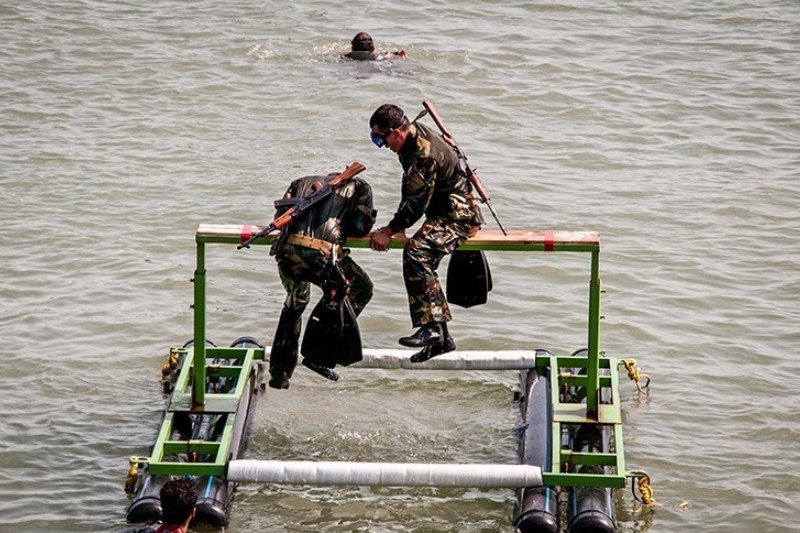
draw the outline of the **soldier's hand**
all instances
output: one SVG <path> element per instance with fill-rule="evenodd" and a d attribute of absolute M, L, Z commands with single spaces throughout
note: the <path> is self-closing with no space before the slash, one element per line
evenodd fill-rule
<path fill-rule="evenodd" d="M 370 248 L 376 251 L 387 251 L 390 240 L 391 240 L 392 232 L 389 227 L 383 227 L 373 232 L 370 238 Z"/>

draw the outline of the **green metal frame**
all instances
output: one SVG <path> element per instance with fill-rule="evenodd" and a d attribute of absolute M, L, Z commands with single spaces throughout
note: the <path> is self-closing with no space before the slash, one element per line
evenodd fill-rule
<path fill-rule="evenodd" d="M 626 478 L 620 405 L 618 367 L 622 362 L 613 358 L 601 358 L 599 349 L 601 284 L 599 274 L 600 239 L 566 241 L 517 238 L 489 239 L 466 242 L 461 249 L 468 250 L 547 252 L 589 252 L 591 259 L 591 275 L 589 285 L 588 346 L 586 357 L 537 356 L 536 369 L 550 378 L 552 413 L 552 469 L 542 475 L 545 486 L 580 487 L 624 487 Z M 157 475 L 224 475 L 226 461 L 229 455 L 236 410 L 254 359 L 264 359 L 264 349 L 222 348 L 206 346 L 206 286 L 205 245 L 210 243 L 239 244 L 243 236 L 225 226 L 208 226 L 214 231 L 205 231 L 202 225 L 196 235 L 196 268 L 194 274 L 194 345 L 187 349 L 173 395 L 148 464 L 150 472 Z M 171 441 L 174 415 L 182 411 L 196 413 L 218 413 L 227 418 L 223 435 L 219 442 Z M 613 427 L 613 453 L 577 453 L 561 447 L 563 424 L 601 424 Z M 207 378 L 212 374 L 238 379 L 236 390 L 228 394 L 213 394 L 206 391 Z M 565 385 L 585 387 L 585 404 L 561 403 L 558 391 Z M 189 451 L 214 455 L 212 462 L 170 462 L 163 459 L 171 454 Z M 613 468 L 612 474 L 581 474 L 576 472 L 579 465 L 599 465 Z M 347 242 L 350 248 L 365 248 L 369 246 L 368 239 L 354 239 Z M 239 364 L 221 367 L 208 360 L 232 359 Z M 600 403 L 602 389 L 610 390 L 611 403 Z M 395 238 L 390 244 L 390 248 L 401 248 L 405 241 Z M 271 238 L 259 238 L 251 244 L 257 245 L 270 244 Z M 576 368 L 586 370 L 578 376 L 571 371 Z M 601 368 L 607 375 L 601 376 Z"/>
<path fill-rule="evenodd" d="M 265 358 L 264 349 L 235 347 L 226 348 L 205 346 L 201 343 L 182 350 L 184 359 L 152 453 L 147 462 L 150 473 L 154 475 L 177 475 L 224 476 L 231 451 L 237 411 L 255 360 Z M 175 418 L 180 413 L 207 414 L 218 415 L 224 418 L 224 428 L 218 441 L 172 440 Z M 206 385 L 206 377 L 232 379 L 235 386 L 230 393 L 207 393 L 204 386 L 196 387 L 196 383 Z M 170 461 L 166 457 L 190 453 L 211 456 L 211 461 Z M 196 404 L 197 388 L 203 389 L 204 404 Z M 202 374 L 202 379 L 198 381 L 198 374 Z M 198 364 L 198 355 L 203 358 Z M 202 345 L 200 351 L 194 348 Z M 202 371 L 197 371 L 198 365 Z"/>

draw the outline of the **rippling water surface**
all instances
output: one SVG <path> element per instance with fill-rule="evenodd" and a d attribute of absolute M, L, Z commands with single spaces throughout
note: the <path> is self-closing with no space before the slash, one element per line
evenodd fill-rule
<path fill-rule="evenodd" d="M 190 338 L 194 233 L 199 223 L 263 223 L 291 178 L 332 171 L 356 160 L 366 163 L 383 224 L 398 201 L 399 166 L 393 154 L 373 148 L 367 136 L 369 115 L 380 104 L 393 101 L 414 115 L 430 98 L 484 180 L 507 228 L 593 230 L 602 233 L 603 350 L 616 357 L 634 357 L 653 380 L 651 394 L 641 397 L 627 380 L 622 386 L 627 464 L 650 472 L 659 504 L 652 512 L 639 512 L 629 491 L 617 495 L 620 532 L 792 531 L 800 513 L 800 358 L 800 270 L 797 237 L 800 227 L 800 4 L 794 1 L 486 2 L 243 2 L 86 2 L 13 2 L 1 6 L 0 89 L 0 381 L 4 422 L 0 427 L 0 531 L 39 532 L 123 531 L 127 500 L 122 490 L 128 456 L 145 454 L 155 439 L 163 403 L 157 378 L 167 348 Z M 259 406 L 248 452 L 251 457 L 468 462 L 515 462 L 515 372 L 413 373 L 345 370 L 339 384 L 324 383 L 300 369 L 288 392 L 267 391 Z M 227 531 L 512 532 L 514 493 L 506 490 L 266 487 L 241 486 Z M 452 328 L 462 349 L 546 348 L 560 355 L 586 345 L 587 256 L 490 253 L 496 288 L 487 306 L 456 310 Z M 209 337 L 221 345 L 248 334 L 270 342 L 283 294 L 272 262 L 263 248 L 242 252 L 220 245 L 209 252 Z M 360 321 L 365 347 L 389 347 L 410 331 L 397 251 L 379 255 L 356 249 L 356 258 L 374 278 L 378 292 Z M 356 31 L 370 31 L 381 49 L 406 49 L 408 58 L 378 65 L 338 61 Z"/>

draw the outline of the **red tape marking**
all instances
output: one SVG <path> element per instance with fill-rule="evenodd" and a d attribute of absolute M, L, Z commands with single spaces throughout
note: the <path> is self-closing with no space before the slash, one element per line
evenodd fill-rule
<path fill-rule="evenodd" d="M 554 235 L 554 231 L 550 230 L 546 230 L 544 233 L 544 251 L 554 251 L 554 243 L 555 239 Z"/>
<path fill-rule="evenodd" d="M 240 242 L 244 242 L 252 236 L 253 232 L 253 226 L 251 225 L 244 225 L 241 230 L 240 237 Z"/>

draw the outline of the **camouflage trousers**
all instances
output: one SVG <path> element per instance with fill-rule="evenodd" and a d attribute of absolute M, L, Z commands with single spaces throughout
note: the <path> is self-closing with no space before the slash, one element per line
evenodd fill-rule
<path fill-rule="evenodd" d="M 406 243 L 403 254 L 403 271 L 412 325 L 418 327 L 433 322 L 446 322 L 452 319 L 448 304 L 436 271 L 442 259 L 451 253 L 466 240 L 473 229 L 472 224 L 456 222 L 438 218 L 426 219 L 420 228 Z"/>
<path fill-rule="evenodd" d="M 290 379 L 298 362 L 298 351 L 302 322 L 302 315 L 310 300 L 311 284 L 321 286 L 324 280 L 325 270 L 328 260 L 320 251 L 293 245 L 285 245 L 276 255 L 279 273 L 286 295 L 271 349 L 270 362 L 270 376 Z M 348 298 L 357 317 L 373 296 L 373 284 L 367 274 L 349 255 L 349 249 L 345 251 L 338 264 L 350 284 Z"/>

